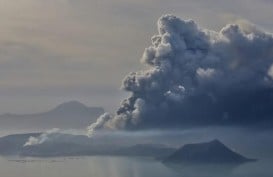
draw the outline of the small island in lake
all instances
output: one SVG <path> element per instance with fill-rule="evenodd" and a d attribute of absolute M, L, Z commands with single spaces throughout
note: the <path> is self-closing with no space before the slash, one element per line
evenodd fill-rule
<path fill-rule="evenodd" d="M 183 146 L 167 157 L 163 160 L 164 163 L 187 164 L 239 164 L 249 162 L 256 161 L 256 159 L 253 159 L 247 158 L 233 151 L 227 147 L 222 143 L 218 140 L 216 139 L 214 140 L 209 142 L 192 144 L 187 144 Z"/>

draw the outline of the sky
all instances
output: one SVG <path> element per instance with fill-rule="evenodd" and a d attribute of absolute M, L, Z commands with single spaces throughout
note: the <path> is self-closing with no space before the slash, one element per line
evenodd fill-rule
<path fill-rule="evenodd" d="M 91 106 L 101 106 L 111 111 L 116 109 L 120 101 L 128 94 L 120 89 L 122 80 L 129 71 L 137 71 L 144 67 L 139 61 L 146 47 L 150 45 L 150 39 L 157 31 L 156 25 L 158 18 L 164 14 L 174 14 L 182 19 L 192 19 L 202 27 L 218 31 L 228 23 L 244 22 L 248 21 L 267 31 L 273 31 L 272 15 L 273 1 L 269 0 L 233 0 L 229 1 L 221 0 L 171 0 L 167 1 L 159 0 L 68 0 L 0 0 L 0 100 L 0 113 L 10 112 L 15 113 L 28 113 L 45 111 L 64 101 L 77 100 Z"/>

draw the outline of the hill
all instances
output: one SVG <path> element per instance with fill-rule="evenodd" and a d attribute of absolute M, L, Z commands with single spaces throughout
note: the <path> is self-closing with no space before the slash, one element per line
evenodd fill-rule
<path fill-rule="evenodd" d="M 66 102 L 59 105 L 53 109 L 46 112 L 33 114 L 18 115 L 16 114 L 8 114 L 0 115 L 0 128 L 8 128 L 10 127 L 18 129 L 31 129 L 34 127 L 37 129 L 49 129 L 53 128 L 70 129 L 75 129 L 84 128 L 88 125 L 96 120 L 98 116 L 104 113 L 103 108 L 99 107 L 88 107 L 81 103 L 77 101 L 69 101 L 71 102 Z"/>
<path fill-rule="evenodd" d="M 184 145 L 184 146 L 180 148 L 164 160 L 163 162 L 168 163 L 176 163 L 197 164 L 238 164 L 252 161 L 255 159 L 250 159 L 243 156 L 231 150 L 218 140 L 214 140 L 212 141 L 203 143 L 191 144 Z"/>
<path fill-rule="evenodd" d="M 21 150 L 21 149 L 30 136 L 35 137 L 39 136 L 41 134 L 39 133 L 30 133 L 26 134 L 18 134 L 10 135 L 3 137 L 0 138 L 0 155 L 19 155 Z"/>
<path fill-rule="evenodd" d="M 108 144 L 102 143 L 98 143 L 94 141 L 86 136 L 82 135 L 73 135 L 69 134 L 57 133 L 51 134 L 51 138 L 43 143 L 35 145 L 29 146 L 24 146 L 30 137 L 39 137 L 42 133 L 32 133 L 30 134 L 22 134 L 10 135 L 0 138 L 0 155 L 15 155 L 26 156 L 45 157 L 68 156 L 85 156 L 100 155 L 123 156 L 138 156 L 153 157 L 157 158 L 169 155 L 175 151 L 175 149 L 168 147 L 164 145 L 152 144 L 138 144 L 131 146 L 127 147 L 120 145 L 111 145 L 111 149 Z"/>

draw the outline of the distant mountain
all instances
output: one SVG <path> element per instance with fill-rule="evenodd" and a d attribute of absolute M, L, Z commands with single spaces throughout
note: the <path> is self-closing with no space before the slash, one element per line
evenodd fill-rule
<path fill-rule="evenodd" d="M 98 116 L 104 113 L 103 108 L 99 107 L 88 107 L 81 103 L 77 101 L 70 101 L 59 105 L 55 108 L 49 111 L 41 113 L 31 114 L 20 115 L 14 114 L 8 114 L 0 115 L 0 128 L 6 128 L 10 127 L 18 129 L 30 129 L 34 127 L 38 129 L 40 128 L 43 129 L 59 128 L 68 129 L 73 129 L 84 128 L 91 123 L 95 121 Z"/>
<path fill-rule="evenodd" d="M 74 156 L 89 155 L 93 154 L 98 151 L 96 150 L 101 150 L 101 148 L 97 148 L 97 147 L 93 145 L 92 140 L 86 136 L 82 135 L 73 135 L 69 134 L 55 133 L 52 137 L 52 138 L 45 142 L 44 143 L 30 146 L 26 146 L 22 145 L 19 151 L 19 155 L 22 156 L 44 157 L 48 157 L 67 156 Z"/>
<path fill-rule="evenodd" d="M 91 139 L 86 136 L 82 135 L 75 135 L 59 133 L 55 133 L 52 135 L 53 139 L 50 139 L 45 142 L 44 143 L 30 146 L 24 146 L 30 137 L 38 137 L 43 133 L 29 133 L 27 134 L 18 134 L 5 136 L 0 138 L 0 155 L 4 156 L 15 155 L 23 156 L 46 157 L 66 156 L 97 155 L 107 155 L 111 154 L 112 156 L 114 150 L 119 149 L 114 146 L 110 147 L 99 144 L 94 144 Z"/>
<path fill-rule="evenodd" d="M 185 145 L 166 158 L 165 158 L 163 162 L 168 163 L 174 163 L 195 164 L 237 164 L 252 161 L 254 161 L 254 159 L 249 159 L 231 150 L 218 140 L 213 140 L 213 141 L 202 143 L 193 144 L 189 144 Z"/>
<path fill-rule="evenodd" d="M 80 135 L 74 135 L 58 133 L 54 134 L 54 139 L 46 141 L 44 143 L 31 146 L 24 146 L 30 136 L 37 137 L 42 133 L 35 133 L 31 134 L 23 134 L 11 135 L 0 138 L 0 155 L 15 155 L 26 156 L 45 157 L 68 156 L 85 156 L 100 155 L 123 156 L 138 156 L 155 157 L 155 158 L 169 155 L 175 151 L 176 149 L 171 148 L 164 145 L 150 144 L 139 144 L 128 147 L 124 147 L 121 145 L 111 145 L 111 146 L 101 143 L 96 143 L 86 136 Z"/>

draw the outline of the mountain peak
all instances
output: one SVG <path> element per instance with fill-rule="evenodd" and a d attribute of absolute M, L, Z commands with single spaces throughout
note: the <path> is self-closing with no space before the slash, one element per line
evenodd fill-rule
<path fill-rule="evenodd" d="M 98 112 L 102 113 L 104 112 L 103 108 L 99 107 L 89 107 L 78 101 L 68 101 L 70 102 L 65 102 L 59 105 L 56 108 L 46 113 L 55 114 L 75 115 L 75 116 L 79 114 L 79 115 L 84 113 L 85 112 Z"/>
<path fill-rule="evenodd" d="M 67 101 L 69 102 L 65 102 L 57 106 L 55 109 L 71 108 L 77 108 L 86 107 L 84 108 L 88 107 L 82 103 L 78 101 Z"/>
<path fill-rule="evenodd" d="M 216 139 L 213 140 L 203 144 L 207 144 L 213 146 L 221 146 L 227 148 L 220 140 Z"/>
<path fill-rule="evenodd" d="M 191 144 L 187 144 L 180 148 L 166 159 L 164 160 L 165 162 L 186 163 L 206 163 L 204 164 L 211 163 L 241 163 L 245 162 L 252 161 L 252 159 L 249 159 L 231 150 L 221 142 L 216 139 L 211 141 L 202 143 Z"/>
<path fill-rule="evenodd" d="M 213 139 L 215 140 L 210 141 L 210 143 L 222 144 L 222 142 L 221 142 L 217 139 Z"/>
<path fill-rule="evenodd" d="M 30 129 L 34 127 L 38 129 L 50 129 L 56 127 L 63 129 L 73 129 L 84 128 L 91 123 L 95 122 L 97 119 L 97 117 L 104 113 L 104 109 L 101 107 L 89 107 L 78 101 L 68 101 L 70 102 L 65 102 L 56 106 L 56 107 L 45 112 L 31 114 L 19 115 L 12 114 L 4 115 L 0 116 L 0 123 L 1 127 L 14 127 L 14 122 L 17 122 L 17 127 L 22 127 L 22 129 Z"/>

